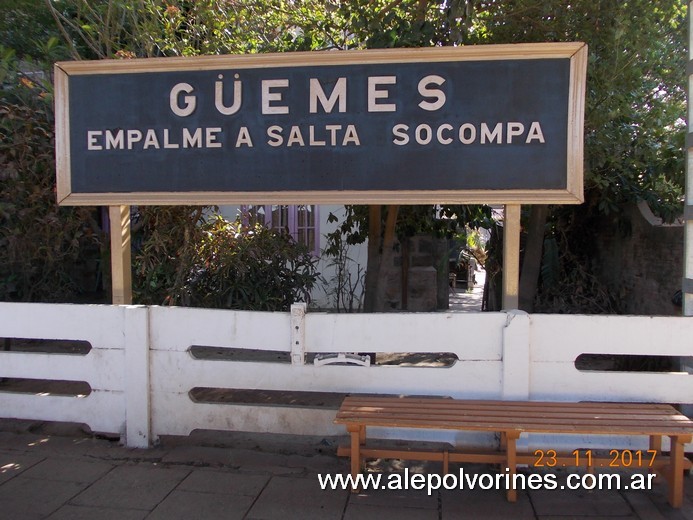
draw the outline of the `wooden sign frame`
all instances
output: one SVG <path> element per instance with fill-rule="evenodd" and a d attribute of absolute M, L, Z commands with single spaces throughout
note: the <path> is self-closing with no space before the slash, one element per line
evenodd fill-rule
<path fill-rule="evenodd" d="M 210 56 L 190 58 L 164 58 L 78 62 L 60 62 L 55 65 L 56 111 L 57 196 L 60 205 L 85 205 L 240 204 L 244 203 L 383 204 L 487 203 L 504 204 L 536 203 L 543 204 L 579 203 L 583 201 L 583 129 L 587 46 L 583 43 L 545 43 L 411 49 Z M 383 188 L 371 189 L 288 189 L 276 190 L 271 188 L 248 191 L 206 189 L 191 191 L 159 190 L 81 191 L 75 188 L 75 172 L 82 150 L 75 147 L 72 118 L 79 110 L 79 99 L 71 99 L 71 82 L 74 78 L 175 72 L 190 73 L 228 71 L 263 71 L 279 68 L 283 70 L 322 67 L 343 67 L 346 72 L 350 66 L 406 64 L 430 64 L 433 72 L 436 64 L 455 62 L 496 62 L 511 60 L 569 60 L 569 88 L 566 102 L 567 124 L 565 131 L 565 171 L 565 185 L 558 189 L 458 189 L 427 189 L 419 185 L 414 189 Z M 376 95 L 387 98 L 385 86 Z M 419 171 L 420 176 L 430 175 L 428 171 Z M 80 142 L 87 142 L 85 135 L 80 135 Z M 422 98 L 430 103 L 436 97 Z M 379 99 L 373 103 L 384 103 L 387 99 Z"/>

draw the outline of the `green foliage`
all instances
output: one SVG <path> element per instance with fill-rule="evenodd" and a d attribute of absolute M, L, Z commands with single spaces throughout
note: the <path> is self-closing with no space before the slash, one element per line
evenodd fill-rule
<path fill-rule="evenodd" d="M 573 251 L 570 247 L 575 247 L 576 241 L 572 240 L 564 233 L 559 233 L 548 238 L 545 243 L 544 256 L 542 267 L 542 289 L 535 303 L 534 312 L 577 314 L 612 314 L 620 312 L 618 299 L 606 289 L 606 286 L 590 271 L 590 263 L 584 250 Z"/>
<path fill-rule="evenodd" d="M 468 30 L 472 20 L 474 2 L 469 0 L 424 1 L 420 0 L 356 0 L 349 2 L 339 2 L 330 19 L 334 33 L 347 35 L 338 47 L 343 49 L 358 48 L 424 47 L 459 44 L 465 43 Z"/>
<path fill-rule="evenodd" d="M 298 301 L 308 301 L 309 293 L 318 278 L 315 266 L 317 261 L 304 246 L 297 244 L 290 235 L 259 226 L 253 227 L 243 226 L 239 221 L 231 222 L 216 214 L 205 217 L 204 207 L 140 207 L 133 227 L 137 230 L 134 237 L 136 252 L 134 259 L 134 299 L 137 303 L 155 305 L 178 305 L 199 307 L 273 311 L 288 310 L 291 304 Z"/>
<path fill-rule="evenodd" d="M 195 246 L 202 238 L 200 226 L 203 222 L 204 208 L 188 206 L 167 206 L 163 207 L 140 207 L 133 219 L 133 241 L 135 252 L 133 256 L 133 298 L 136 303 L 151 305 L 174 305 L 180 303 L 179 294 L 186 281 L 195 258 Z"/>
<path fill-rule="evenodd" d="M 270 311 L 288 311 L 292 303 L 309 300 L 309 293 L 317 280 L 316 259 L 308 252 L 307 248 L 295 242 L 289 234 L 275 231 L 259 225 L 251 227 L 245 226 L 239 221 L 230 222 L 219 216 L 215 216 L 200 226 L 202 240 L 196 244 L 188 276 L 177 298 L 186 305 L 205 307 Z"/>
<path fill-rule="evenodd" d="M 203 0 L 192 2 L 188 0 L 140 0 L 136 2 L 124 2 L 117 0 L 63 0 L 50 4 L 52 14 L 58 22 L 74 59 L 91 58 L 117 58 L 206 55 L 213 54 L 241 54 L 276 51 L 325 49 L 331 47 L 335 29 L 326 17 L 335 10 L 331 3 L 318 0 L 296 0 L 290 3 L 283 0 Z"/>
<path fill-rule="evenodd" d="M 678 0 L 613 2 L 586 0 L 563 2 L 556 0 L 515 0 L 479 2 L 470 41 L 481 43 L 507 43 L 553 41 L 585 41 L 589 47 L 585 117 L 585 204 L 573 207 L 554 207 L 550 209 L 541 275 L 541 283 L 535 309 L 544 312 L 619 312 L 616 300 L 596 277 L 595 253 L 596 215 L 608 215 L 619 221 L 623 206 L 645 199 L 655 213 L 669 222 L 681 214 L 684 182 L 685 92 L 686 16 L 684 3 Z"/>
<path fill-rule="evenodd" d="M 59 34 L 50 12 L 46 7 L 45 0 L 3 0 L 0 10 L 0 46 L 13 49 L 19 59 L 26 61 L 43 60 L 46 56 L 46 43 L 50 41 L 57 42 Z M 67 54 L 62 52 L 52 57 L 59 59 L 65 58 Z"/>
<path fill-rule="evenodd" d="M 33 80 L 26 75 L 19 73 L 12 53 L 0 48 L 1 62 L 5 89 L 0 90 L 0 301 L 77 301 L 84 298 L 83 294 L 95 291 L 98 265 L 100 258 L 101 231 L 93 208 L 59 208 L 56 202 L 53 117 L 50 92 L 44 89 L 39 75 Z"/>
<path fill-rule="evenodd" d="M 3 177 L 12 176 L 15 167 L 5 168 L 14 141 L 46 118 L 50 119 L 50 73 L 40 77 L 38 59 L 56 60 L 69 55 L 74 59 L 117 58 L 364 48 L 411 47 L 489 43 L 581 40 L 590 45 L 585 122 L 585 157 L 586 205 L 572 208 L 553 208 L 549 223 L 549 235 L 565 237 L 558 241 L 559 258 L 581 258 L 562 265 L 589 265 L 590 213 L 618 214 L 624 204 L 643 199 L 664 219 L 671 222 L 680 211 L 684 180 L 683 153 L 685 129 L 685 4 L 679 0 L 610 2 L 603 0 L 502 0 L 356 0 L 348 2 L 333 0 L 136 0 L 4 0 L 0 20 L 0 83 L 6 86 L 2 94 L 14 117 L 31 117 L 18 132 L 3 120 Z M 142 210 L 146 233 L 136 256 L 136 284 L 141 301 L 164 302 L 186 278 L 187 272 L 177 267 L 178 260 L 188 261 L 201 209 L 179 208 L 146 208 Z M 401 238 L 425 231 L 442 236 L 456 233 L 451 221 L 493 227 L 487 211 L 458 206 L 441 208 L 448 221 L 437 219 L 441 212 L 428 207 L 400 207 L 397 233 Z M 363 243 L 368 231 L 367 208 L 353 207 L 339 231 L 347 244 Z M 19 215 L 21 195 L 2 200 Z M 45 158 L 40 138 L 33 137 L 37 158 Z M 11 48 L 22 61 L 24 76 L 17 69 Z M 20 214 L 33 218 L 30 210 Z"/>
<path fill-rule="evenodd" d="M 585 187 L 590 210 L 607 214 L 617 212 L 624 203 L 646 200 L 656 214 L 671 222 L 682 210 L 684 170 L 682 149 L 685 132 L 685 106 L 686 14 L 684 4 L 678 0 L 613 2 L 588 0 L 565 2 L 558 0 L 516 0 L 512 2 L 491 1 L 482 2 L 477 11 L 475 41 L 482 43 L 507 43 L 553 41 L 585 41 L 589 47 L 589 54 L 585 116 Z"/>

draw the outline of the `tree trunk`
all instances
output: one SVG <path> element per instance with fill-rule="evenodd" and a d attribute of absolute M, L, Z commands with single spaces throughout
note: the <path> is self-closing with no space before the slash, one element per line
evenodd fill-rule
<path fill-rule="evenodd" d="M 398 216 L 399 205 L 388 205 L 385 226 L 383 233 L 382 249 L 380 254 L 379 273 L 377 284 L 376 298 L 374 311 L 381 312 L 392 309 L 387 305 L 388 299 L 388 272 L 392 267 L 394 263 L 394 247 L 396 239 L 396 224 Z M 397 282 L 401 284 L 401 277 L 397 277 Z M 404 287 L 400 290 L 404 291 Z"/>
<path fill-rule="evenodd" d="M 383 280 L 383 275 L 392 263 L 394 253 L 393 249 L 396 238 L 396 224 L 398 216 L 399 206 L 395 205 L 387 206 L 387 212 L 385 226 L 383 230 L 382 206 L 370 205 L 369 210 L 368 255 L 364 304 L 364 312 L 376 312 L 386 310 L 386 293 L 387 287 Z"/>
<path fill-rule="evenodd" d="M 527 237 L 519 284 L 519 308 L 527 312 L 532 312 L 534 301 L 536 295 L 541 267 L 543 246 L 546 222 L 548 214 L 548 206 L 544 205 L 532 205 L 527 233 Z"/>
<path fill-rule="evenodd" d="M 364 312 L 374 312 L 377 295 L 378 283 L 380 267 L 380 254 L 382 234 L 382 209 L 380 205 L 369 205 L 368 232 L 367 265 L 365 285 L 364 308 Z"/>
<path fill-rule="evenodd" d="M 408 301 L 409 267 L 409 252 L 410 240 L 408 237 L 401 240 L 401 255 L 402 259 L 401 264 L 401 283 L 402 291 L 401 306 L 402 310 L 408 310 Z"/>

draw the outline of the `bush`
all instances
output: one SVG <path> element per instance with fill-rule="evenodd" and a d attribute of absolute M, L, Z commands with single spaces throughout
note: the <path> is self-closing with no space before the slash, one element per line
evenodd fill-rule
<path fill-rule="evenodd" d="M 95 208 L 61 208 L 56 203 L 53 115 L 49 97 L 38 85 L 23 76 L 16 84 L 17 75 L 5 75 L 6 88 L 0 91 L 0 300 L 11 301 L 71 302 L 94 298 L 93 292 L 98 289 L 98 277 L 102 238 Z"/>
<path fill-rule="evenodd" d="M 197 307 L 273 311 L 287 311 L 292 303 L 309 300 L 309 293 L 318 278 L 316 267 L 317 261 L 304 246 L 296 243 L 290 235 L 260 226 L 244 226 L 240 221 L 230 222 L 217 214 L 204 221 L 200 209 L 190 208 L 185 209 L 147 208 L 144 223 L 144 240 L 136 257 L 136 295 L 139 303 L 159 303 Z M 180 229 L 172 229 L 170 225 L 188 222 Z M 187 213 L 187 218 L 180 218 L 180 210 Z"/>
<path fill-rule="evenodd" d="M 296 243 L 289 234 L 277 232 L 258 225 L 250 227 L 242 225 L 240 221 L 230 222 L 216 215 L 201 227 L 202 239 L 196 248 L 196 256 L 181 298 L 187 305 L 204 307 L 274 311 L 287 311 L 292 303 L 309 300 L 309 293 L 317 280 L 316 261 L 305 247 Z"/>

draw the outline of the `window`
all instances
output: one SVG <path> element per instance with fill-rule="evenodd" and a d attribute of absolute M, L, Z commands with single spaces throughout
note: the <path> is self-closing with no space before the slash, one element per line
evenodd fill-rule
<path fill-rule="evenodd" d="M 306 246 L 315 255 L 319 250 L 319 227 L 318 206 L 314 205 L 246 205 L 241 207 L 242 217 L 244 224 L 260 224 L 279 231 L 288 232 L 297 242 Z"/>

